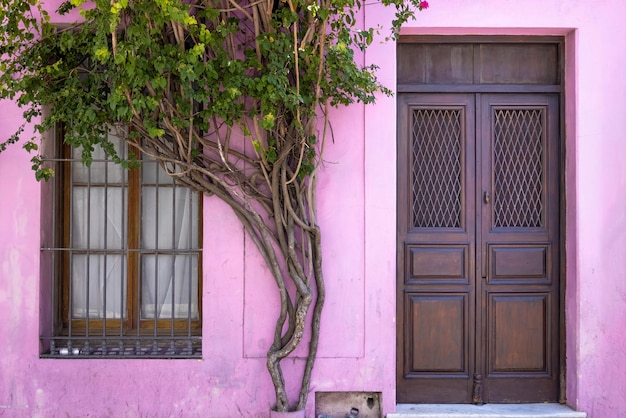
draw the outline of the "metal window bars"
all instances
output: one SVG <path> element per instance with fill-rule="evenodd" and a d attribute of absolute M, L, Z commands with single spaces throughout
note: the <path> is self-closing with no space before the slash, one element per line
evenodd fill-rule
<path fill-rule="evenodd" d="M 48 159 L 63 175 L 48 198 L 55 213 L 51 219 L 67 223 L 61 227 L 49 226 L 56 235 L 53 245 L 42 245 L 42 255 L 48 254 L 52 272 L 41 272 L 54 278 L 54 290 L 51 294 L 50 312 L 51 324 L 41 337 L 42 357 L 118 358 L 197 358 L 202 356 L 202 343 L 200 334 L 199 279 L 200 254 L 198 225 L 199 213 L 199 197 L 184 187 L 176 185 L 154 160 L 143 160 L 138 192 L 130 191 L 128 174 L 97 149 L 91 168 L 83 167 L 77 152 Z M 133 216 L 139 230 L 136 239 L 129 239 L 131 228 L 127 219 Z M 111 135 L 110 139 L 120 147 L 124 142 Z M 155 197 L 154 201 L 149 200 L 150 190 Z"/>
<path fill-rule="evenodd" d="M 545 127 L 545 109 L 541 108 L 517 109 L 503 109 L 494 109 L 494 149 L 493 153 L 494 165 L 494 200 L 493 211 L 494 227 L 505 228 L 519 227 L 524 228 L 536 228 L 544 226 L 543 215 L 544 204 L 543 171 L 544 159 Z"/>
<path fill-rule="evenodd" d="M 412 121 L 412 224 L 413 228 L 461 228 L 462 193 L 462 110 L 453 108 L 421 108 L 413 110 Z"/>

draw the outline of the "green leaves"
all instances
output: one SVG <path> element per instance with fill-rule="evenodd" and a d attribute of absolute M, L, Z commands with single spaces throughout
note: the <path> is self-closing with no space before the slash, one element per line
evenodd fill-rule
<path fill-rule="evenodd" d="M 275 118 L 273 114 L 269 113 L 270 114 L 266 114 L 261 120 L 260 123 L 261 125 L 264 129 L 269 131 L 273 129 L 275 124 Z"/>
<path fill-rule="evenodd" d="M 94 55 L 96 59 L 97 60 L 102 63 L 104 63 L 108 60 L 109 56 L 109 51 L 107 47 L 100 47 L 95 50 Z"/>
<path fill-rule="evenodd" d="M 118 14 L 124 9 L 128 7 L 128 0 L 117 0 L 119 1 L 114 1 L 111 3 L 111 7 L 110 12 L 113 14 Z"/>
<path fill-rule="evenodd" d="M 40 0 L 1 0 L 0 29 L 4 33 L 0 38 L 0 98 L 16 99 L 23 108 L 25 120 L 35 122 L 35 131 L 41 133 L 62 122 L 67 130 L 67 142 L 82 148 L 87 163 L 94 145 L 106 143 L 106 125 L 133 125 L 136 142 L 142 138 L 163 141 L 163 149 L 174 149 L 183 143 L 166 144 L 174 138 L 200 138 L 213 126 L 238 126 L 270 168 L 283 153 L 299 176 L 306 176 L 314 170 L 319 160 L 315 118 L 323 104 L 335 106 L 374 101 L 376 92 L 391 93 L 377 82 L 374 66 L 361 66 L 355 58 L 355 51 L 366 49 L 374 40 L 375 28 L 360 28 L 358 13 L 363 4 L 358 0 L 333 0 L 327 3 L 300 1 L 279 1 L 269 15 L 256 3 L 237 3 L 236 9 L 218 9 L 216 4 L 198 0 L 93 0 L 68 0 L 57 11 L 62 14 L 78 7 L 84 20 L 70 27 L 58 29 L 49 24 L 50 19 Z M 413 15 L 411 4 L 419 6 L 420 1 L 383 0 L 398 11 L 393 30 Z M 0 144 L 0 151 L 21 135 L 20 131 Z M 201 148 L 192 142 L 188 154 Z M 30 152 L 40 152 L 34 146 L 28 145 Z M 50 109 L 41 120 L 42 108 Z"/>

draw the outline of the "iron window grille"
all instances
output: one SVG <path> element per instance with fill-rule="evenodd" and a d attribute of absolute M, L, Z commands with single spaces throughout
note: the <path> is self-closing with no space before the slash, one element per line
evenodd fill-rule
<path fill-rule="evenodd" d="M 51 299 L 49 306 L 51 322 L 41 339 L 42 357 L 201 358 L 201 200 L 198 194 L 175 182 L 155 159 L 143 156 L 140 161 L 140 169 L 126 169 L 115 163 L 99 147 L 95 147 L 92 165 L 86 168 L 81 161 L 80 151 L 61 144 L 57 137 L 54 156 L 46 161 L 55 168 L 55 178 L 44 194 L 42 210 L 52 208 L 51 225 L 44 225 L 42 252 L 42 276 L 52 275 Z M 126 157 L 129 153 L 123 130 L 112 130 L 108 137 L 121 157 Z"/>

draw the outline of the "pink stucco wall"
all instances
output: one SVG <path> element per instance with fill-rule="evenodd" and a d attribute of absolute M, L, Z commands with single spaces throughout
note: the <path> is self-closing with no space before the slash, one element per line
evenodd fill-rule
<path fill-rule="evenodd" d="M 0 410 L 0 416 L 117 416 L 194 417 L 265 416 L 273 397 L 263 358 L 274 305 L 271 282 L 233 215 L 219 201 L 205 200 L 204 302 L 203 360 L 39 360 L 39 270 L 40 196 L 26 153 L 17 146 L 0 155 Z M 626 48 L 622 45 L 626 36 L 626 4 L 620 0 L 587 2 L 568 0 L 432 0 L 430 9 L 404 28 L 405 33 L 460 34 L 549 34 L 566 36 L 566 91 L 565 95 L 566 159 L 566 253 L 567 403 L 595 418 L 622 417 L 626 412 L 626 179 L 623 157 L 626 153 Z M 395 99 L 383 97 L 371 107 L 354 106 L 334 113 L 334 144 L 329 144 L 325 171 L 320 183 L 320 222 L 324 230 L 324 260 L 328 291 L 319 363 L 314 373 L 309 405 L 311 415 L 316 391 L 381 391 L 385 413 L 395 409 L 395 160 Z M 389 87 L 395 86 L 395 46 L 375 42 L 364 61 L 379 64 L 381 80 Z M 20 112 L 10 103 L 0 101 L 0 139 L 19 124 Z M 370 27 L 393 17 L 374 2 L 367 4 L 363 18 Z"/>

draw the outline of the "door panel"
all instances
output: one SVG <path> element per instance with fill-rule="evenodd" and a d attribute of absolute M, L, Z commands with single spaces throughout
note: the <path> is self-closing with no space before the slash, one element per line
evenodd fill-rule
<path fill-rule="evenodd" d="M 408 294 L 412 328 L 411 329 L 411 347 L 412 357 L 410 374 L 427 373 L 445 373 L 458 375 L 462 377 L 468 375 L 468 359 L 466 335 L 464 331 L 469 325 L 467 321 L 467 309 L 468 303 L 466 294 L 454 294 L 441 293 L 437 294 Z"/>
<path fill-rule="evenodd" d="M 500 373 L 534 373 L 547 374 L 547 355 L 546 339 L 547 319 L 546 315 L 548 294 L 497 294 L 491 293 L 489 297 L 490 315 L 491 321 L 488 328 L 490 345 L 489 366 L 489 376 L 494 376 Z"/>
<path fill-rule="evenodd" d="M 558 205 L 559 201 L 558 130 L 558 101 L 556 95 L 524 94 L 492 94 L 480 96 L 480 127 L 481 131 L 478 182 L 483 198 L 477 216 L 477 245 L 481 250 L 482 279 L 478 283 L 477 294 L 481 297 L 476 339 L 482 342 L 477 348 L 477 355 L 487 362 L 478 361 L 478 371 L 484 379 L 483 394 L 486 402 L 554 401 L 558 400 L 558 373 L 559 275 L 558 266 L 559 238 Z"/>
<path fill-rule="evenodd" d="M 547 282 L 548 278 L 548 274 L 547 269 L 549 261 L 550 251 L 549 245 L 489 245 L 489 260 L 488 275 L 490 283 L 519 283 L 526 282 L 530 283 Z"/>
<path fill-rule="evenodd" d="M 469 245 L 432 245 L 428 246 L 416 245 L 407 245 L 409 268 L 409 275 L 406 279 L 408 284 L 435 284 L 443 282 L 448 283 L 454 282 L 469 285 Z"/>
<path fill-rule="evenodd" d="M 398 218 L 399 231 L 398 238 L 399 275 L 398 298 L 398 321 L 402 336 L 398 341 L 402 355 L 398 356 L 399 383 L 397 395 L 399 402 L 427 402 L 435 397 L 443 402 L 467 402 L 471 401 L 472 371 L 474 367 L 475 279 L 475 147 L 474 143 L 475 121 L 475 108 L 474 95 L 458 94 L 434 95 L 414 95 L 399 96 L 401 117 L 399 141 L 400 176 L 404 179 L 399 196 L 399 204 L 404 215 Z"/>
<path fill-rule="evenodd" d="M 537 94 L 406 94 L 399 97 L 398 175 L 399 196 L 398 235 L 398 402 L 467 403 L 472 401 L 497 402 L 527 402 L 556 401 L 558 396 L 559 238 L 558 96 Z"/>

